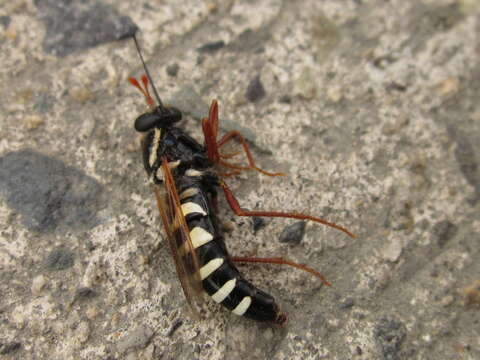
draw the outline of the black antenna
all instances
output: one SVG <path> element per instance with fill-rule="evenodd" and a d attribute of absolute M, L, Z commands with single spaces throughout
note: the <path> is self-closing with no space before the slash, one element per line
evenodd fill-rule
<path fill-rule="evenodd" d="M 140 58 L 147 76 L 150 82 L 155 95 L 156 99 L 158 102 L 159 107 L 164 108 L 163 104 L 154 85 L 154 83 L 147 67 L 142 54 L 140 47 L 136 38 L 136 34 L 133 34 L 133 38 Z"/>

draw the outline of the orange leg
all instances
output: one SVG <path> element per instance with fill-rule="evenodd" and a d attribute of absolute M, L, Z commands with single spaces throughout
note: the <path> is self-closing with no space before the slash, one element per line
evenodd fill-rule
<path fill-rule="evenodd" d="M 232 257 L 231 259 L 236 262 L 245 262 L 260 263 L 264 263 L 284 265 L 288 265 L 307 272 L 317 277 L 327 286 L 331 286 L 331 284 L 322 274 L 315 270 L 303 264 L 296 263 L 286 259 L 280 257 L 268 258 L 262 258 L 240 257 Z"/>
<path fill-rule="evenodd" d="M 232 192 L 223 180 L 220 185 L 224 191 L 226 199 L 229 205 L 234 212 L 238 216 L 250 216 L 292 218 L 303 220 L 309 220 L 334 228 L 343 232 L 350 236 L 350 237 L 355 238 L 356 236 L 345 228 L 341 226 L 323 219 L 300 213 L 295 212 L 283 213 L 285 212 L 265 211 L 251 211 L 243 210 L 240 206 L 238 201 L 235 197 Z"/>
<path fill-rule="evenodd" d="M 209 119 L 211 126 L 213 138 L 216 140 L 218 136 L 218 129 L 219 125 L 218 116 L 218 104 L 216 100 L 214 99 L 211 104 L 209 110 Z"/>
<path fill-rule="evenodd" d="M 220 158 L 225 159 L 229 159 L 234 157 L 240 154 L 241 152 L 242 151 L 237 151 L 233 153 L 224 154 L 220 154 Z"/>
<path fill-rule="evenodd" d="M 213 132 L 209 118 L 204 118 L 202 121 L 202 128 L 204 136 L 205 146 L 207 151 L 207 155 L 210 160 L 214 163 L 218 162 L 220 157 L 217 146 L 216 139 L 213 134 Z"/>
<path fill-rule="evenodd" d="M 218 104 L 216 100 L 213 100 L 209 109 L 209 117 L 202 120 L 202 127 L 204 135 L 205 144 L 207 151 L 207 155 L 210 160 L 215 163 L 218 163 L 219 159 L 220 159 L 219 148 L 217 144 L 218 128 Z"/>
<path fill-rule="evenodd" d="M 208 158 L 214 163 L 215 163 L 240 171 L 253 169 L 269 176 L 281 176 L 285 174 L 281 173 L 271 173 L 257 167 L 244 137 L 237 131 L 230 131 L 217 142 L 219 122 L 218 117 L 218 104 L 216 100 L 213 100 L 209 109 L 209 117 L 202 120 L 202 126 Z M 236 154 L 229 156 L 230 155 L 222 156 L 219 152 L 219 148 L 235 137 L 239 139 L 247 156 L 249 164 L 248 168 L 231 164 L 221 159 L 226 159 L 235 156 Z"/>
<path fill-rule="evenodd" d="M 233 130 L 224 135 L 217 143 L 217 148 L 219 148 L 234 138 L 236 138 L 240 141 L 243 148 L 247 157 L 249 163 L 249 167 L 244 167 L 233 165 L 225 161 L 218 160 L 221 165 L 222 165 L 240 170 L 247 170 L 252 169 L 260 172 L 266 175 L 271 176 L 283 176 L 286 174 L 280 173 L 274 173 L 268 172 L 256 166 L 253 156 L 250 151 L 247 143 L 245 138 L 241 134 L 239 131 Z"/>

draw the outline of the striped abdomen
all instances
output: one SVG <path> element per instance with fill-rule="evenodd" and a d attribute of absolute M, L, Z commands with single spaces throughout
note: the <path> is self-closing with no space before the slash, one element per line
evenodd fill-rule
<path fill-rule="evenodd" d="M 286 319 L 285 315 L 279 311 L 277 304 L 272 296 L 258 289 L 249 282 L 243 278 L 230 259 L 222 236 L 218 228 L 216 216 L 211 210 L 210 201 L 202 186 L 201 179 L 202 173 L 192 170 L 187 170 L 186 174 L 177 177 L 176 184 L 186 221 L 190 232 L 190 236 L 197 253 L 201 268 L 200 273 L 205 291 L 211 296 L 213 300 L 227 308 L 237 315 L 242 315 L 260 321 L 267 321 L 282 324 Z"/>

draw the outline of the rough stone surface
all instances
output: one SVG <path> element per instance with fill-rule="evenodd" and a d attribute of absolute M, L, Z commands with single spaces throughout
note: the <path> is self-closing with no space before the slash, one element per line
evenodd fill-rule
<path fill-rule="evenodd" d="M 7 355 L 13 353 L 21 348 L 21 343 L 17 342 L 10 342 L 12 343 L 0 344 L 0 355 Z"/>
<path fill-rule="evenodd" d="M 480 2 L 473 0 L 334 0 L 274 1 L 115 1 L 0 0 L 0 276 L 0 358 L 13 359 L 333 359 L 480 359 L 479 301 L 480 111 Z M 204 321 L 194 320 L 189 314 L 162 231 L 155 203 L 144 173 L 134 119 L 147 108 L 141 95 L 126 80 L 144 73 L 132 40 L 117 40 L 133 33 L 136 24 L 142 30 L 137 34 L 162 100 L 184 111 L 183 127 L 195 138 L 202 139 L 200 119 L 207 115 L 211 99 L 218 99 L 222 133 L 236 128 L 246 135 L 259 167 L 285 173 L 284 177 L 268 177 L 254 171 L 226 179 L 243 208 L 308 212 L 347 227 L 357 235 L 356 240 L 327 227 L 309 223 L 301 244 L 291 247 L 276 240 L 292 219 L 268 219 L 268 226 L 254 234 L 250 219 L 235 217 L 222 199 L 219 203 L 221 220 L 233 223 L 234 230 L 225 234 L 227 247 L 236 256 L 281 256 L 320 270 L 334 286 L 327 287 L 305 272 L 275 265 L 239 264 L 240 271 L 259 288 L 273 295 L 290 319 L 283 329 L 242 319 L 209 302 Z M 250 82 L 258 75 L 266 92 L 260 101 L 252 102 L 245 97 Z M 174 77 L 165 68 L 173 63 L 180 69 Z M 225 152 L 236 152 L 238 144 L 232 143 Z"/>
<path fill-rule="evenodd" d="M 73 253 L 65 249 L 61 248 L 57 248 L 52 251 L 47 257 L 45 263 L 46 267 L 50 270 L 56 271 L 63 270 L 67 269 L 73 266 L 74 261 L 73 257 L 74 257 Z"/>
<path fill-rule="evenodd" d="M 153 331 L 145 326 L 141 326 L 131 331 L 121 338 L 117 344 L 117 348 L 120 353 L 124 353 L 132 350 L 136 348 L 140 348 L 145 347 L 148 342 L 153 335 Z"/>
<path fill-rule="evenodd" d="M 129 37 L 133 35 L 137 29 L 130 17 L 119 15 L 114 7 L 95 0 L 86 0 L 79 2 L 68 0 L 34 0 L 34 3 L 38 10 L 38 17 L 43 21 L 46 26 L 46 32 L 43 43 L 44 50 L 49 53 L 60 56 L 65 56 L 77 51 L 84 50 L 98 45 L 104 43 Z"/>
<path fill-rule="evenodd" d="M 96 180 L 84 174 L 80 169 L 70 166 L 66 166 L 63 162 L 28 149 L 3 154 L 0 158 L 0 191 L 4 194 L 9 206 L 21 214 L 23 223 L 26 228 L 39 232 L 52 232 L 60 225 L 65 224 L 69 228 L 90 227 L 97 222 L 96 212 L 99 205 L 100 193 L 103 187 Z"/>
<path fill-rule="evenodd" d="M 382 357 L 386 360 L 394 360 L 400 358 L 401 348 L 406 336 L 406 328 L 404 324 L 394 319 L 388 318 L 381 318 L 377 323 L 374 328 L 374 335 L 376 339 L 378 345 L 381 350 Z"/>

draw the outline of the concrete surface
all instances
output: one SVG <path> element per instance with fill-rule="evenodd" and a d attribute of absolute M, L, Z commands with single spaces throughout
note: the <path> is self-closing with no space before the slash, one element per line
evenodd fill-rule
<path fill-rule="evenodd" d="M 480 4 L 477 0 L 273 1 L 126 1 L 13 0 L 0 2 L 0 359 L 480 359 L 479 291 L 480 121 Z M 284 267 L 241 265 L 241 270 L 260 288 L 272 293 L 291 317 L 284 329 L 239 318 L 212 304 L 203 322 L 191 319 L 162 234 L 153 196 L 146 183 L 133 121 L 146 107 L 140 94 L 125 81 L 143 73 L 130 36 L 136 27 L 160 94 L 187 114 L 183 125 L 196 139 L 201 139 L 199 119 L 206 115 L 211 98 L 219 99 L 223 129 L 237 128 L 247 133 L 259 164 L 266 169 L 287 172 L 287 177 L 269 178 L 252 172 L 229 180 L 244 208 L 304 210 L 342 224 L 359 235 L 354 240 L 333 229 L 308 223 L 306 227 L 281 219 L 254 220 L 235 217 L 222 202 L 220 216 L 231 229 L 226 238 L 232 255 L 286 256 L 321 270 L 334 285 L 329 289 L 307 274 Z"/>

